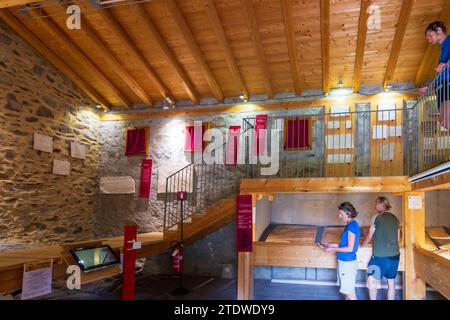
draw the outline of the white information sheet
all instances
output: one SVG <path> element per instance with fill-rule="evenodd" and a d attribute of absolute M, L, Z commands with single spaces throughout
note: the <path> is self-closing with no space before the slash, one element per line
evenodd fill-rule
<path fill-rule="evenodd" d="M 409 196 L 408 199 L 408 208 L 411 209 L 422 209 L 422 197 L 420 196 Z"/>
<path fill-rule="evenodd" d="M 56 175 L 62 175 L 66 176 L 70 175 L 71 165 L 69 161 L 65 161 L 53 159 L 53 171 L 52 173 Z"/>
<path fill-rule="evenodd" d="M 80 144 L 73 142 L 71 142 L 71 156 L 74 158 L 82 159 L 84 160 L 86 156 L 86 145 Z"/>
<path fill-rule="evenodd" d="M 22 287 L 21 300 L 31 299 L 32 298 L 52 293 L 52 282 L 53 260 L 45 260 L 43 261 L 33 262 L 24 264 L 23 280 Z"/>
<path fill-rule="evenodd" d="M 33 138 L 33 149 L 36 150 L 51 153 L 53 152 L 53 138 L 49 136 L 43 135 L 38 133 L 34 133 Z"/>

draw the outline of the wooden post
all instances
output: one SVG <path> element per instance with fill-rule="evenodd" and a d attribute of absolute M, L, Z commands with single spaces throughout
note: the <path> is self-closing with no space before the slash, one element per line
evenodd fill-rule
<path fill-rule="evenodd" d="M 249 300 L 253 298 L 253 269 L 251 263 L 252 252 L 238 252 L 238 277 L 237 300 Z M 252 240 L 254 243 L 256 234 L 255 231 L 256 203 L 258 198 L 258 194 L 252 194 Z"/>
<path fill-rule="evenodd" d="M 426 297 L 426 286 L 424 281 L 417 276 L 414 263 L 414 246 L 421 247 L 425 244 L 425 192 L 405 192 L 403 196 L 403 218 L 404 224 L 405 256 L 405 270 L 403 280 L 403 294 L 405 300 L 424 300 Z M 420 208 L 414 206 L 414 199 L 420 200 L 421 205 Z"/>
<path fill-rule="evenodd" d="M 252 299 L 253 295 L 253 275 L 251 263 L 251 258 L 252 252 L 239 252 L 238 255 L 238 285 L 237 300 L 248 300 Z"/>

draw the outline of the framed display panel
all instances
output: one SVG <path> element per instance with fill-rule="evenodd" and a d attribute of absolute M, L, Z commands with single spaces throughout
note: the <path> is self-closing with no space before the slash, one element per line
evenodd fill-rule
<path fill-rule="evenodd" d="M 312 149 L 313 131 L 312 129 L 314 124 L 312 117 L 290 117 L 284 119 L 283 136 L 283 141 L 284 151 L 297 151 L 310 150 Z"/>
<path fill-rule="evenodd" d="M 351 177 L 355 176 L 355 165 L 356 147 L 355 143 L 356 133 L 356 124 L 355 105 L 350 106 L 329 106 L 325 107 L 324 145 L 324 169 L 325 177 Z"/>
<path fill-rule="evenodd" d="M 371 105 L 370 123 L 371 159 L 370 164 L 371 176 L 399 176 L 403 175 L 403 134 L 402 130 L 403 116 L 403 104 L 402 100 L 388 100 L 384 101 L 379 101 Z"/>

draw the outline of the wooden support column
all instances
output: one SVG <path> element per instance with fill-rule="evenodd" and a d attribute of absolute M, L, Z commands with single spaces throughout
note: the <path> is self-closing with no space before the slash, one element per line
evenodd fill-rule
<path fill-rule="evenodd" d="M 251 300 L 253 296 L 253 275 L 251 262 L 251 258 L 252 252 L 239 252 L 238 255 L 238 285 L 237 300 Z"/>
<path fill-rule="evenodd" d="M 414 246 L 421 247 L 425 244 L 425 192 L 405 192 L 403 196 L 403 213 L 405 249 L 405 269 L 403 281 L 403 294 L 405 300 L 424 300 L 426 296 L 426 289 L 425 282 L 419 278 L 416 272 L 414 262 Z M 411 197 L 421 197 L 421 209 L 410 209 L 414 201 Z"/>
<path fill-rule="evenodd" d="M 253 269 L 251 261 L 253 252 L 238 252 L 238 273 L 237 300 L 251 300 L 253 297 Z M 253 241 L 255 241 L 255 223 L 256 207 L 256 203 L 258 198 L 258 194 L 254 193 L 252 195 L 252 233 Z"/>

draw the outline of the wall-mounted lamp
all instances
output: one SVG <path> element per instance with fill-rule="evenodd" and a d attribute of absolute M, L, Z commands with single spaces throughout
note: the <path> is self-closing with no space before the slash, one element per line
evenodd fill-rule
<path fill-rule="evenodd" d="M 339 88 L 342 88 L 344 85 L 343 81 L 341 80 L 339 80 L 338 85 Z"/>

